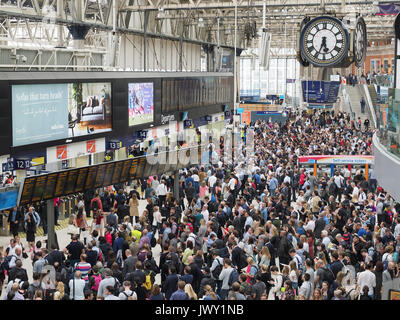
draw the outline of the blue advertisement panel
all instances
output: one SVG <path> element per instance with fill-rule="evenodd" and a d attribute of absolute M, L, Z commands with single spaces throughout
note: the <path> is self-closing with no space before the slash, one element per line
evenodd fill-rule
<path fill-rule="evenodd" d="M 139 125 L 153 122 L 154 114 L 154 92 L 153 83 L 130 83 L 128 92 L 129 96 L 129 126 Z"/>
<path fill-rule="evenodd" d="M 111 113 L 112 113 L 111 102 L 111 83 L 66 83 L 62 84 L 50 84 L 12 85 L 12 111 L 13 133 L 13 146 L 16 147 L 31 144 L 107 132 L 112 130 Z"/>
<path fill-rule="evenodd" d="M 18 191 L 12 191 L 8 192 L 0 193 L 0 210 L 3 210 L 10 209 L 16 206 L 17 202 L 18 195 Z"/>
<path fill-rule="evenodd" d="M 18 146 L 60 139 L 68 137 L 68 84 L 42 84 L 38 85 L 18 85 L 12 86 L 12 111 L 13 133 L 13 145 Z"/>
<path fill-rule="evenodd" d="M 331 104 L 336 102 L 339 92 L 340 82 L 334 81 L 302 81 L 302 85 L 303 99 L 305 102 L 312 103 L 322 103 L 320 104 L 329 103 Z"/>

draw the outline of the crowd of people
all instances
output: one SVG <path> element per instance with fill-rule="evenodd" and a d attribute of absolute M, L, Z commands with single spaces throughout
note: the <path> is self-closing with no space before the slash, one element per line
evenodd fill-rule
<path fill-rule="evenodd" d="M 373 131 L 366 125 L 364 129 L 343 112 L 298 112 L 289 114 L 287 121 L 283 124 L 258 121 L 249 125 L 255 131 L 254 154 L 247 154 L 243 144 L 235 163 L 228 163 L 222 154 L 223 144 L 210 142 L 211 148 L 222 156 L 217 164 L 202 165 L 180 171 L 179 195 L 173 195 L 173 176 L 163 174 L 109 189 L 80 196 L 76 214 L 72 220 L 71 242 L 64 249 L 53 245 L 50 249 L 30 235 L 29 248 L 25 248 L 18 235 L 11 239 L 10 244 L 1 254 L 1 281 L 8 280 L 4 300 L 94 300 L 355 300 L 373 300 L 388 299 L 388 290 L 396 287 L 399 276 L 398 255 L 400 247 L 400 228 L 399 205 L 378 184 L 374 178 L 366 179 L 362 168 L 354 174 L 345 168 L 336 168 L 333 176 L 325 172 L 316 177 L 304 167 L 299 167 L 297 159 L 301 155 L 370 155 Z M 32 259 L 33 274 L 30 282 L 22 263 L 23 259 Z M 34 230 L 36 221 L 35 208 L 30 207 L 31 218 L 27 218 L 26 225 Z M 139 200 L 146 200 L 145 210 L 139 210 Z"/>

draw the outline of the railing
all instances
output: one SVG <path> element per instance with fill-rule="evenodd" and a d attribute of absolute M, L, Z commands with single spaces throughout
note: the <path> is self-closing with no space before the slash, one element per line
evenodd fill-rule
<path fill-rule="evenodd" d="M 370 93 L 366 84 L 362 84 L 361 86 L 360 84 L 360 90 L 363 90 L 366 98 L 367 105 L 370 111 L 370 115 L 371 114 L 374 126 L 374 128 L 377 128 L 377 118 L 375 113 L 375 109 L 371 98 Z"/>
<path fill-rule="evenodd" d="M 351 105 L 350 98 L 347 92 L 346 91 L 345 86 L 342 86 L 342 92 L 344 101 L 347 107 L 350 111 L 351 119 L 354 120 L 356 119 L 355 112 L 353 112 Z"/>

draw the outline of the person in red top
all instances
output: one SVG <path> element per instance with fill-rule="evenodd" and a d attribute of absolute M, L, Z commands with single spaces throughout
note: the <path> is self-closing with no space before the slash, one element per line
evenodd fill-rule
<path fill-rule="evenodd" d="M 100 236 L 103 236 L 104 223 L 103 220 L 103 210 L 102 203 L 99 197 L 99 193 L 96 193 L 94 198 L 91 201 L 90 207 L 93 215 L 92 228 L 92 230 L 96 230 L 98 231 Z"/>
<path fill-rule="evenodd" d="M 59 226 L 58 222 L 59 212 L 59 207 L 61 203 L 61 199 L 58 197 L 56 198 L 54 198 L 54 208 L 55 224 L 57 226 Z"/>

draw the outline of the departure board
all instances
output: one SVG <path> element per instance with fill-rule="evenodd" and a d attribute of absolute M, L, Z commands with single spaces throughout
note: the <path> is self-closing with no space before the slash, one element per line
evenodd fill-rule
<path fill-rule="evenodd" d="M 64 195 L 64 189 L 66 184 L 68 173 L 68 171 L 63 171 L 65 172 L 59 172 L 57 181 L 54 194 L 54 197 L 59 197 Z"/>
<path fill-rule="evenodd" d="M 45 189 L 47 177 L 46 175 L 42 175 L 44 176 L 39 176 L 37 177 L 35 185 L 33 194 L 32 201 L 33 202 L 41 201 Z"/>
<path fill-rule="evenodd" d="M 43 200 L 50 200 L 54 198 L 83 192 L 90 189 L 96 188 L 100 188 L 137 179 L 146 178 L 152 176 L 169 172 L 172 173 L 179 168 L 189 167 L 189 164 L 183 164 L 178 161 L 178 164 L 169 162 L 174 162 L 175 158 L 169 159 L 169 153 L 166 158 L 160 156 L 158 160 L 165 163 L 150 164 L 146 156 L 111 162 L 104 163 L 88 167 L 78 168 L 36 176 L 25 177 L 23 184 L 20 187 L 18 201 L 18 205 L 24 205 Z M 191 151 L 189 148 L 184 151 L 188 157 Z M 198 148 L 194 147 L 191 152 L 198 152 Z"/>
<path fill-rule="evenodd" d="M 105 175 L 106 164 L 103 164 L 98 167 L 98 168 L 95 181 L 94 188 L 99 188 L 103 186 L 104 175 Z"/>
<path fill-rule="evenodd" d="M 21 193 L 20 203 L 24 205 L 27 204 L 31 203 L 31 199 L 32 197 L 35 184 L 36 180 L 37 177 L 27 177 L 26 179 L 25 177 L 23 189 Z"/>
<path fill-rule="evenodd" d="M 132 160 L 133 159 L 128 159 L 130 160 L 125 160 L 123 163 L 120 179 L 120 182 L 125 182 L 129 180 L 129 171 L 131 166 Z"/>
<path fill-rule="evenodd" d="M 44 191 L 43 198 L 45 200 L 49 200 L 54 198 L 54 193 L 58 176 L 58 173 L 52 173 L 47 175 L 47 179 L 46 186 Z"/>
<path fill-rule="evenodd" d="M 96 166 L 91 166 L 93 167 L 89 167 L 89 169 L 86 180 L 85 185 L 85 190 L 89 190 L 93 188 L 95 182 L 97 170 L 98 167 Z"/>
<path fill-rule="evenodd" d="M 115 164 L 114 162 L 112 163 L 108 163 L 106 167 L 105 172 L 103 183 L 104 186 L 110 186 L 112 183 L 113 172 L 114 170 Z"/>
<path fill-rule="evenodd" d="M 71 170 L 68 172 L 68 176 L 65 188 L 64 189 L 64 194 L 66 195 L 75 193 L 75 186 L 78 174 L 78 169 L 73 169 L 75 170 Z"/>
<path fill-rule="evenodd" d="M 79 168 L 76 182 L 75 187 L 75 191 L 76 193 L 83 192 L 85 189 L 85 183 L 86 179 L 89 169 L 88 167 L 83 167 L 85 168 Z"/>
<path fill-rule="evenodd" d="M 147 160 L 145 156 L 138 158 L 138 161 L 136 171 L 136 179 L 138 178 L 142 178 L 144 177 L 143 172 L 145 165 L 147 162 Z"/>
<path fill-rule="evenodd" d="M 121 161 L 117 162 L 116 161 L 114 171 L 112 177 L 112 184 L 116 184 L 119 183 L 122 170 L 123 164 L 123 162 Z"/>
<path fill-rule="evenodd" d="M 131 169 L 130 167 L 129 178 L 130 176 L 129 180 L 131 180 L 131 181 L 135 179 L 136 179 L 136 173 L 138 165 L 139 158 L 134 158 L 133 160 L 132 158 Z"/>

